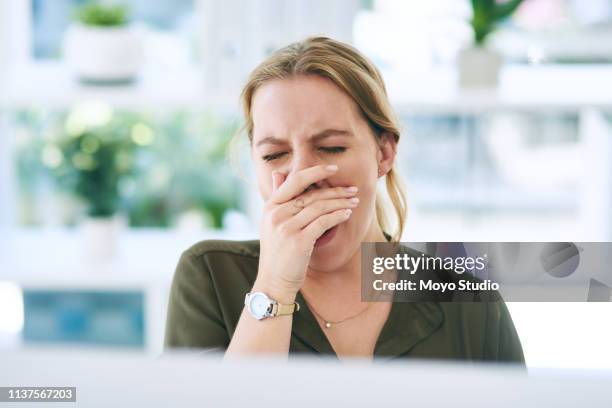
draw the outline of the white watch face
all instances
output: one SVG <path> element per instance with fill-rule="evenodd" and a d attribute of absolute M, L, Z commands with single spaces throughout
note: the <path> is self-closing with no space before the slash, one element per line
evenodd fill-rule
<path fill-rule="evenodd" d="M 258 319 L 262 319 L 267 316 L 267 312 L 270 305 L 270 301 L 265 294 L 261 293 L 255 293 L 250 296 L 249 306 L 249 310 L 254 317 Z"/>

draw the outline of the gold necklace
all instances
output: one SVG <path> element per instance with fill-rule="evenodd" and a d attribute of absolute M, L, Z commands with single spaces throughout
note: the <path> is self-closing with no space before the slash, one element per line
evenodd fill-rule
<path fill-rule="evenodd" d="M 373 302 L 369 302 L 368 306 L 358 313 L 341 320 L 335 321 L 330 321 L 322 317 L 312 306 L 309 302 L 308 303 L 304 297 L 305 304 L 306 303 L 311 311 L 318 317 L 325 322 L 324 324 L 325 328 L 332 328 L 333 325 L 336 325 L 346 321 L 354 318 L 364 313 L 369 309 L 372 303 Z"/>
<path fill-rule="evenodd" d="M 335 321 L 331 321 L 326 319 L 318 313 L 315 309 L 306 299 L 302 291 L 302 297 L 304 301 L 310 310 L 318 317 L 325 322 L 324 324 L 325 328 L 332 328 L 333 325 L 336 325 L 341 323 L 359 316 L 367 311 L 373 303 L 378 301 L 382 295 L 379 293 L 377 293 L 375 299 L 368 302 L 368 306 L 361 311 L 353 315 L 341 320 Z"/>
<path fill-rule="evenodd" d="M 344 319 L 336 321 L 330 321 L 322 317 L 306 299 L 302 293 L 302 297 L 304 301 L 310 310 L 318 317 L 325 322 L 324 324 L 325 328 L 332 328 L 333 325 L 339 324 L 346 321 L 354 318 L 366 312 L 374 302 L 382 296 L 379 292 L 374 300 L 368 302 L 368 306 L 361 311 L 354 315 L 348 317 Z"/>

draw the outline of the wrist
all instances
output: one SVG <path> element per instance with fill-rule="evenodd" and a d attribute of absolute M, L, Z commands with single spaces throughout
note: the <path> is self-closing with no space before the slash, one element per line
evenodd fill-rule
<path fill-rule="evenodd" d="M 292 285 L 286 285 L 275 280 L 261 277 L 257 277 L 255 282 L 252 288 L 252 292 L 262 292 L 274 300 L 282 304 L 291 304 L 295 301 L 299 288 L 295 287 Z"/>

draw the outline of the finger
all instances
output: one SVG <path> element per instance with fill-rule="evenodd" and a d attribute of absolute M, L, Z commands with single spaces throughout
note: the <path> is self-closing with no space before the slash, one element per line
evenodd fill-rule
<path fill-rule="evenodd" d="M 297 214 L 307 207 L 318 201 L 345 198 L 350 198 L 356 195 L 358 190 L 356 186 L 351 186 L 349 187 L 339 187 L 315 189 L 302 194 L 291 200 L 275 206 L 274 210 L 275 214 L 274 219 L 278 222 L 284 222 Z M 300 225 L 300 229 L 302 228 L 304 224 Z"/>
<path fill-rule="evenodd" d="M 348 187 L 342 187 L 324 188 L 312 190 L 306 193 L 304 193 L 293 199 L 277 206 L 278 210 L 281 214 L 284 214 L 283 219 L 285 219 L 296 214 L 306 207 L 320 200 L 326 200 L 340 198 L 349 198 L 353 196 L 357 193 L 358 189 L 355 185 Z"/>
<path fill-rule="evenodd" d="M 334 165 L 317 165 L 299 171 L 288 176 L 286 180 L 272 195 L 270 199 L 273 203 L 280 204 L 290 200 L 300 194 L 311 184 L 324 179 L 335 173 L 337 171 L 338 167 Z"/>
<path fill-rule="evenodd" d="M 287 174 L 274 170 L 272 173 L 272 190 L 273 192 L 277 190 L 280 186 L 286 179 L 287 178 Z"/>
<path fill-rule="evenodd" d="M 357 206 L 359 201 L 358 197 L 353 197 L 351 198 L 347 198 L 323 200 L 317 201 L 305 208 L 287 221 L 286 222 L 287 229 L 291 231 L 301 230 L 323 215 L 328 214 L 341 209 L 351 209 Z"/>
<path fill-rule="evenodd" d="M 337 198 L 352 197 L 357 193 L 358 189 L 356 186 L 351 186 L 347 187 L 338 187 L 320 188 L 311 190 L 298 196 L 298 197 L 303 199 L 304 206 L 307 206 L 319 200 L 324 200 Z M 288 202 L 289 205 L 293 202 Z"/>
<path fill-rule="evenodd" d="M 330 213 L 322 215 L 310 223 L 307 227 L 303 229 L 302 233 L 309 241 L 314 243 L 326 230 L 335 226 L 349 219 L 353 210 L 349 209 L 341 209 Z"/>

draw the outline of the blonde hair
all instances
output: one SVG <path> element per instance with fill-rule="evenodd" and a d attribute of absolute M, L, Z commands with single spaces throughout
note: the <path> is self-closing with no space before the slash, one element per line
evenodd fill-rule
<path fill-rule="evenodd" d="M 244 127 L 251 143 L 253 134 L 252 98 L 256 90 L 267 81 L 286 78 L 297 75 L 318 75 L 329 79 L 348 94 L 356 103 L 375 136 L 376 141 L 379 145 L 386 133 L 392 135 L 397 143 L 399 142 L 400 132 L 399 122 L 394 114 L 389 101 L 383 79 L 378 70 L 370 61 L 352 46 L 326 37 L 311 37 L 302 41 L 293 43 L 276 51 L 253 70 L 242 91 L 241 100 L 245 121 Z M 406 219 L 406 196 L 403 184 L 394 164 L 386 175 L 386 189 L 396 215 L 396 225 L 391 234 L 391 242 L 400 242 Z M 376 205 L 376 213 L 377 221 L 382 230 L 389 233 L 391 226 L 383 196 L 377 190 Z"/>

